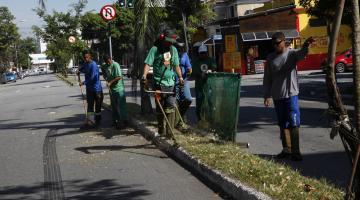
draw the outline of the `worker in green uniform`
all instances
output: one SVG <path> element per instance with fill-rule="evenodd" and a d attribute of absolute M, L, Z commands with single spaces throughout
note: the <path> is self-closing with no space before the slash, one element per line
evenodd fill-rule
<path fill-rule="evenodd" d="M 195 80 L 196 103 L 196 114 L 199 122 L 201 119 L 201 107 L 203 103 L 204 97 L 204 93 L 203 88 L 206 82 L 207 77 L 207 73 L 212 73 L 210 72 L 216 71 L 217 67 L 216 63 L 212 58 L 208 56 L 208 50 L 206 46 L 205 45 L 201 45 L 198 49 L 198 54 L 197 58 L 193 61 L 192 65 L 193 71 L 192 76 Z"/>
<path fill-rule="evenodd" d="M 153 69 L 153 88 L 158 91 L 165 92 L 169 92 L 166 94 L 162 93 L 160 94 L 156 94 L 160 101 L 160 105 L 156 101 L 156 106 L 158 125 L 158 132 L 160 136 L 171 137 L 171 130 L 173 130 L 175 121 L 175 112 L 176 100 L 174 90 L 175 83 L 174 76 L 176 72 L 179 78 L 179 83 L 183 85 L 184 82 L 179 64 L 179 58 L 177 49 L 173 45 L 176 41 L 176 35 L 169 30 L 165 30 L 164 32 L 160 34 L 158 39 L 155 41 L 154 46 L 150 49 L 145 61 L 144 71 L 143 75 L 142 80 L 146 88 L 147 85 L 147 76 L 152 65 Z M 164 109 L 165 114 L 168 120 L 169 120 L 169 124 L 167 124 L 164 116 L 162 113 L 160 106 Z"/>
<path fill-rule="evenodd" d="M 112 112 L 112 116 L 113 124 L 116 128 L 120 129 L 126 127 L 128 118 L 127 114 L 125 90 L 123 77 L 120 66 L 117 62 L 113 61 L 110 56 L 106 55 L 103 58 L 105 63 L 102 67 L 104 78 L 106 79 L 109 90 L 111 102 Z"/>

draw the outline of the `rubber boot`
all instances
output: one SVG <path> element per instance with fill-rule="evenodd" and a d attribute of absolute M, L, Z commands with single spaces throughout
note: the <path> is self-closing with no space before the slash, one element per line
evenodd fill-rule
<path fill-rule="evenodd" d="M 161 136 L 165 136 L 166 132 L 165 127 L 165 121 L 164 117 L 162 113 L 158 113 L 157 115 L 158 129 L 158 134 Z"/>
<path fill-rule="evenodd" d="M 298 127 L 294 127 L 290 129 L 291 137 L 291 149 L 292 155 L 291 159 L 295 161 L 302 161 L 302 157 L 300 152 L 299 141 L 299 129 Z"/>
<path fill-rule="evenodd" d="M 164 135 L 168 138 L 172 138 L 173 137 L 172 133 L 173 134 L 175 119 L 175 110 L 170 111 L 166 112 L 166 115 L 170 124 L 170 127 L 168 123 L 166 123 L 166 135 Z"/>
<path fill-rule="evenodd" d="M 290 133 L 289 129 L 285 129 L 281 128 L 280 131 L 280 137 L 282 144 L 283 149 L 282 149 L 281 153 L 280 153 L 276 156 L 278 159 L 282 159 L 287 157 L 291 155 L 291 146 L 290 137 Z"/>
<path fill-rule="evenodd" d="M 174 120 L 175 128 L 179 129 L 177 128 L 181 126 L 181 121 L 180 116 L 181 112 L 179 115 L 180 109 L 182 102 L 178 102 L 178 106 L 177 104 L 179 111 L 178 113 L 176 110 L 175 115 L 175 122 Z"/>
<path fill-rule="evenodd" d="M 101 114 L 102 113 L 96 113 L 95 116 L 95 124 L 97 127 L 100 126 L 101 122 L 101 117 L 102 119 Z"/>

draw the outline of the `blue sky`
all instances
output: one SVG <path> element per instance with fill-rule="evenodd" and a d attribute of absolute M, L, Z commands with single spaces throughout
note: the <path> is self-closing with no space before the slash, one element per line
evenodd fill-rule
<path fill-rule="evenodd" d="M 43 22 L 36 14 L 32 9 L 38 7 L 38 0 L 0 0 L 0 6 L 5 6 L 9 8 L 10 12 L 14 15 L 16 19 L 14 21 L 19 28 L 19 33 L 23 36 L 21 37 L 33 36 L 31 28 L 34 25 L 41 25 Z M 78 2 L 78 0 L 46 0 L 46 7 L 48 13 L 52 13 L 53 10 L 60 11 L 66 11 L 70 9 L 70 5 L 74 3 Z M 89 0 L 86 6 L 85 11 L 90 11 L 99 12 L 101 7 L 104 5 L 109 4 L 116 2 L 116 0 Z"/>

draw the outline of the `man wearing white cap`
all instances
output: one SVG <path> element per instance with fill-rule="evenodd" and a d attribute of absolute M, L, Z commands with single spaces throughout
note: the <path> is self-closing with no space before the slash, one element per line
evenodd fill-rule
<path fill-rule="evenodd" d="M 206 82 L 207 77 L 207 73 L 211 73 L 212 71 L 216 71 L 217 67 L 216 62 L 212 58 L 208 56 L 208 50 L 206 46 L 205 45 L 201 45 L 198 50 L 198 57 L 194 60 L 193 65 L 193 71 L 192 76 L 194 77 L 195 81 L 196 102 L 196 111 L 197 117 L 200 122 L 201 118 L 201 107 L 203 102 L 204 94 L 203 88 Z"/>

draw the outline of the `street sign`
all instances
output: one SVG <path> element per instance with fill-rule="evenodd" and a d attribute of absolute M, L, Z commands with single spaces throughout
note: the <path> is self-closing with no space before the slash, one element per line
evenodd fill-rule
<path fill-rule="evenodd" d="M 116 18 L 116 12 L 115 8 L 111 5 L 106 5 L 101 8 L 100 13 L 101 17 L 106 21 L 110 21 Z"/>
<path fill-rule="evenodd" d="M 70 36 L 68 39 L 69 42 L 71 43 L 75 43 L 76 39 L 74 36 Z"/>
<path fill-rule="evenodd" d="M 215 40 L 222 40 L 222 35 L 214 34 L 216 35 L 212 35 L 212 39 Z"/>

